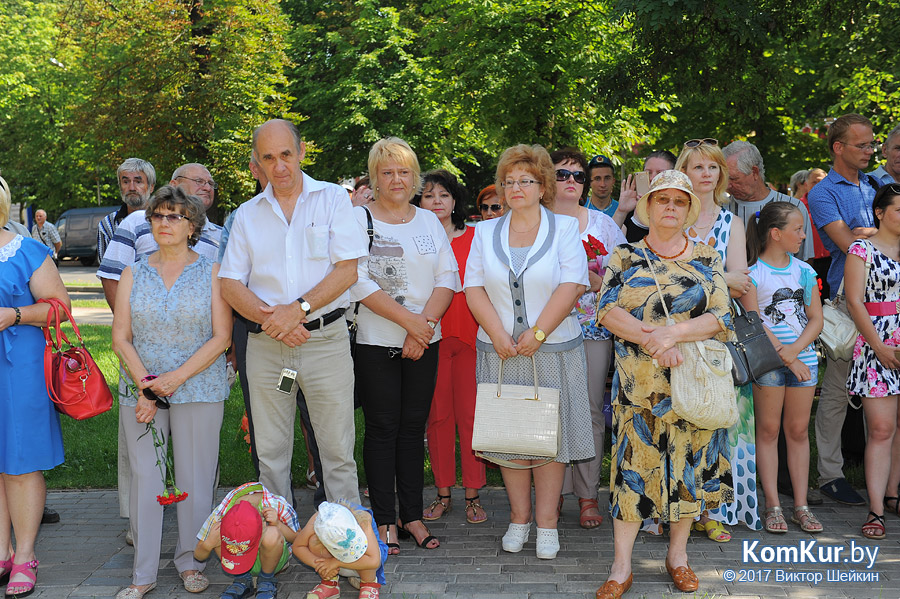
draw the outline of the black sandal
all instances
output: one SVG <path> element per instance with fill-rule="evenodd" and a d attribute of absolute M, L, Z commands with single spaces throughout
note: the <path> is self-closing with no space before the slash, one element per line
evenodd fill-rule
<path fill-rule="evenodd" d="M 388 548 L 388 555 L 399 555 L 400 551 L 400 545 L 395 542 L 391 542 L 390 525 L 385 525 L 385 543 Z"/>
<path fill-rule="evenodd" d="M 890 497 L 887 496 L 883 498 L 883 503 L 886 510 L 896 514 L 900 516 L 900 498 L 896 497 Z M 889 501 L 894 501 L 895 505 L 894 509 L 890 509 L 887 505 Z"/>
<path fill-rule="evenodd" d="M 398 531 L 398 537 L 402 540 L 412 539 L 420 548 L 427 549 L 437 549 L 440 545 L 433 547 L 428 547 L 428 544 L 433 540 L 440 542 L 433 534 L 432 536 L 426 526 L 425 529 L 428 534 L 420 543 L 406 527 L 410 523 L 402 524 L 399 520 L 397 525 Z"/>

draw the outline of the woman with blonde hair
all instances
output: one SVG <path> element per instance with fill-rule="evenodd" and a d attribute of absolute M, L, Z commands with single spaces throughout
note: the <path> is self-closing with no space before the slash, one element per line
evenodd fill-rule
<path fill-rule="evenodd" d="M 542 146 L 517 145 L 506 150 L 498 162 L 496 181 L 508 208 L 503 217 L 478 224 L 467 264 L 465 288 L 468 305 L 480 326 L 477 335 L 476 379 L 480 383 L 497 383 L 502 363 L 503 384 L 533 385 L 535 367 L 539 385 L 560 389 L 559 420 L 559 451 L 553 462 L 532 455 L 486 454 L 488 458 L 499 462 L 511 508 L 509 528 L 501 543 L 506 552 L 520 552 L 528 538 L 533 516 L 537 526 L 536 556 L 542 559 L 554 559 L 559 549 L 557 508 L 567 463 L 592 459 L 595 453 L 587 388 L 586 361 L 581 327 L 572 309 L 589 285 L 587 259 L 580 238 L 578 219 L 551 212 L 557 190 L 555 168 L 547 151 Z M 532 482 L 535 490 L 535 506 L 531 499 Z"/>
<path fill-rule="evenodd" d="M 686 173 L 691 180 L 694 192 L 701 201 L 701 207 L 697 222 L 687 229 L 688 237 L 698 243 L 704 243 L 716 249 L 722 260 L 731 297 L 740 298 L 750 290 L 752 284 L 747 263 L 746 238 L 743 221 L 727 209 L 728 169 L 724 155 L 715 138 L 693 139 L 685 143 L 676 163 L 676 169 Z M 728 430 L 728 438 L 732 453 L 735 501 L 703 515 L 695 525 L 695 530 L 705 532 L 710 540 L 726 543 L 732 537 L 722 523 L 733 525 L 743 522 L 753 530 L 761 530 L 756 489 L 755 444 L 755 424 L 752 386 L 748 384 L 736 390 L 741 417 L 737 423 Z"/>
<path fill-rule="evenodd" d="M 440 544 L 423 523 L 424 437 L 435 387 L 441 334 L 440 321 L 460 285 L 457 264 L 445 228 L 434 213 L 410 203 L 421 187 L 420 169 L 416 155 L 405 141 L 391 137 L 376 142 L 371 149 L 368 162 L 370 180 L 374 183 L 375 202 L 354 208 L 356 218 L 363 230 L 372 225 L 373 235 L 369 257 L 359 260 L 358 281 L 351 289 L 351 299 L 360 303 L 355 361 L 356 387 L 365 418 L 364 463 L 371 504 L 379 531 L 387 543 L 391 554 L 400 553 L 394 535 L 412 536 L 419 548 L 436 549 Z M 399 520 L 394 508 L 399 500 Z"/>

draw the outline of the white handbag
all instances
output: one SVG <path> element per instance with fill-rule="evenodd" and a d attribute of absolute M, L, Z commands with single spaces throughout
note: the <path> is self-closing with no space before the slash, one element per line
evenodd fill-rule
<path fill-rule="evenodd" d="M 477 456 L 509 468 L 526 469 L 549 463 L 558 455 L 560 439 L 559 409 L 560 391 L 554 388 L 539 387 L 535 360 L 532 355 L 534 386 L 503 384 L 503 360 L 500 364 L 498 383 L 478 383 L 477 390 L 472 446 Z M 538 456 L 548 458 L 540 464 L 525 466 L 495 457 L 484 456 L 482 452 L 491 452 Z"/>
<path fill-rule="evenodd" d="M 851 317 L 840 309 L 840 305 L 846 300 L 843 295 L 844 287 L 844 280 L 842 279 L 834 300 L 826 299 L 823 303 L 823 316 L 824 320 L 822 332 L 819 337 L 829 357 L 840 360 L 850 361 L 859 332 Z M 872 247 L 866 241 L 867 249 L 867 254 L 864 280 L 867 282 L 873 256 Z"/>
<path fill-rule="evenodd" d="M 731 372 L 733 364 L 731 355 L 726 345 L 714 338 L 701 341 L 679 342 L 677 346 L 683 358 L 682 364 L 670 368 L 670 389 L 672 409 L 679 417 L 702 429 L 712 430 L 731 427 L 739 418 L 735 389 Z M 644 251 L 644 256 L 653 277 L 667 321 L 667 325 L 675 324 L 669 313 L 652 264 Z"/>

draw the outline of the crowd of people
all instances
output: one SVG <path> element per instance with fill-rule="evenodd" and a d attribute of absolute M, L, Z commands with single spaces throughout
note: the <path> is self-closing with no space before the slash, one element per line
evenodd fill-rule
<path fill-rule="evenodd" d="M 114 316 L 112 346 L 119 359 L 119 505 L 135 549 L 132 582 L 116 598 L 139 599 L 155 588 L 160 563 L 163 507 L 154 497 L 167 492 L 156 451 L 173 444 L 178 539 L 172 562 L 190 593 L 206 590 L 205 566 L 214 552 L 232 581 L 221 597 L 275 599 L 275 575 L 295 556 L 322 576 L 310 597 L 339 597 L 338 576 L 352 577 L 363 599 L 377 599 L 385 559 L 400 553 L 403 538 L 428 551 L 441 545 L 425 524 L 451 514 L 458 445 L 467 522 L 477 526 L 489 518 L 479 499 L 488 464 L 499 465 L 509 503 L 508 530 L 498 541 L 505 552 L 522 552 L 535 523 L 537 558 L 554 559 L 561 550 L 557 526 L 566 494 L 578 498 L 580 527 L 591 530 L 612 516 L 615 554 L 598 599 L 620 598 L 633 584 L 632 549 L 639 532 L 669 535 L 665 567 L 679 591 L 695 591 L 700 584 L 688 561 L 687 539 L 694 528 L 715 542 L 729 542 L 734 524 L 781 535 L 789 529 L 778 491 L 793 497 L 789 520 L 808 534 L 824 530 L 812 510 L 822 496 L 870 509 L 860 533 L 871 540 L 885 537 L 884 511 L 900 512 L 900 437 L 897 432 L 900 377 L 900 126 L 887 135 L 884 166 L 866 175 L 875 147 L 872 124 L 852 113 L 834 120 L 826 138 L 833 166 L 795 173 L 788 196 L 769 187 L 759 149 L 746 141 L 687 140 L 677 156 L 661 149 L 647 155 L 643 171 L 624 178 L 614 199 L 615 165 L 603 154 L 589 159 L 577 149 L 514 145 L 499 157 L 494 184 L 477 193 L 478 225 L 467 222 L 468 191 L 447 169 L 422 173 L 414 150 L 398 137 L 379 140 L 369 152 L 368 174 L 351 189 L 313 179 L 300 168 L 307 147 L 294 124 L 275 118 L 254 130 L 250 167 L 259 192 L 230 215 L 223 228 L 206 219 L 218 187 L 204 164 L 184 164 L 158 189 L 153 165 L 136 157 L 124 161 L 117 172 L 123 204 L 100 224 L 100 280 Z M 43 213 L 32 236 L 9 229 L 9 186 L 0 178 L 0 335 L 4 402 L 0 403 L 0 576 L 8 580 L 7 597 L 33 592 L 39 564 L 33 551 L 44 506 L 44 472 L 64 461 L 60 426 L 43 382 L 43 297 L 70 301 L 53 262 L 54 231 Z M 735 314 L 756 311 L 783 366 L 734 391 L 740 418 L 730 428 L 703 429 L 672 408 L 672 372 L 684 364 L 686 342 L 733 339 Z M 478 384 L 543 386 L 559 390 L 559 446 L 555 456 L 472 450 Z M 232 490 L 216 508 L 219 438 L 230 367 L 241 376 L 257 480 Z M 865 476 L 867 500 L 844 479 L 840 438 L 849 396 L 860 399 L 866 418 Z M 835 302 L 860 330 L 851 361 L 820 357 L 815 345 L 824 325 L 822 299 L 835 300 L 841 289 L 846 300 Z M 317 511 L 302 527 L 295 510 L 291 464 L 297 408 L 305 426 Z M 363 461 L 371 510 L 362 507 L 355 455 L 354 408 L 364 415 Z M 819 481 L 810 490 L 810 417 L 819 378 L 823 386 L 815 417 Z M 435 481 L 435 498 L 428 506 L 423 499 L 426 444 Z M 608 425 L 612 425 L 609 481 L 600 479 Z M 597 494 L 608 481 L 609 498 Z"/>

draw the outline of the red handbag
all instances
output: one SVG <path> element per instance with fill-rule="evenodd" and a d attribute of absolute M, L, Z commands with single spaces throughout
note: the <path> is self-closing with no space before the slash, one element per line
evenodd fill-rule
<path fill-rule="evenodd" d="M 84 420 L 111 410 L 113 398 L 104 376 L 85 346 L 79 330 L 66 304 L 55 298 L 37 300 L 50 305 L 44 332 L 46 342 L 44 357 L 45 381 L 48 393 L 57 411 L 78 420 Z M 80 346 L 73 345 L 61 329 L 60 309 L 64 311 L 75 332 Z M 61 341 L 68 345 L 68 349 L 63 350 Z M 51 334 L 51 328 L 55 328 L 55 340 Z"/>

